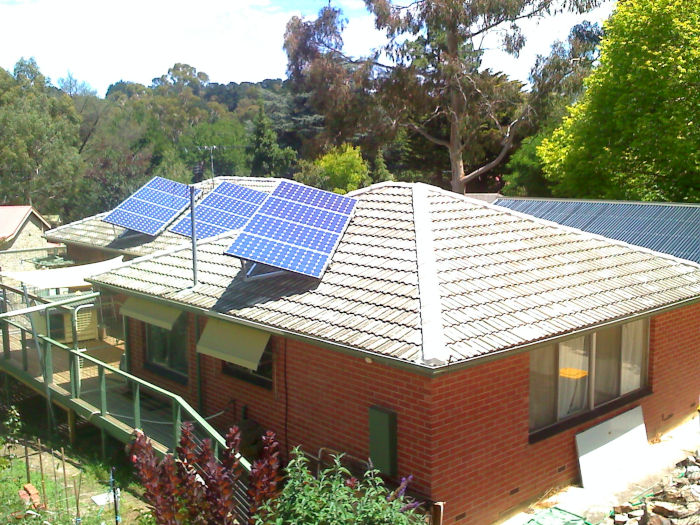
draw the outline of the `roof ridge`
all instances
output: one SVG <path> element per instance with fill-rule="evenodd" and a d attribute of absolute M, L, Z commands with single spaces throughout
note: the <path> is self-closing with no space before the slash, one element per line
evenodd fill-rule
<path fill-rule="evenodd" d="M 433 231 L 431 213 L 427 198 L 430 185 L 420 184 L 412 184 L 413 215 L 415 234 L 417 271 L 418 275 L 419 309 L 421 324 L 421 345 L 422 359 L 425 364 L 432 365 L 444 364 L 447 360 L 443 329 L 441 297 L 437 275 L 437 268 L 433 243 Z"/>

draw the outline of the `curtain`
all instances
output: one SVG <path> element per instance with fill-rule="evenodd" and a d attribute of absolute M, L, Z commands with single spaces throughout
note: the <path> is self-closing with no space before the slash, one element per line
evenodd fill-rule
<path fill-rule="evenodd" d="M 558 417 L 563 418 L 587 408 L 589 365 L 589 353 L 585 343 L 585 336 L 559 343 L 559 370 Z"/>
<path fill-rule="evenodd" d="M 619 396 L 620 388 L 620 363 L 621 329 L 620 325 L 608 328 L 602 329 L 596 333 L 595 354 L 595 406 L 613 399 Z"/>
<path fill-rule="evenodd" d="M 646 320 L 640 320 L 622 325 L 621 362 L 622 360 L 620 393 L 623 395 L 637 389 L 641 388 L 643 375 L 644 364 L 646 353 Z"/>
<path fill-rule="evenodd" d="M 555 345 L 550 345 L 530 352 L 529 407 L 530 422 L 529 426 L 530 430 L 542 428 L 556 422 L 555 402 L 556 396 L 556 375 L 557 365 Z"/>

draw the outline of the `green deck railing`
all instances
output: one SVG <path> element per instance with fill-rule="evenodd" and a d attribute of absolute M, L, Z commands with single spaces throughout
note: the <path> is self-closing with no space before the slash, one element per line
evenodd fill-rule
<path fill-rule="evenodd" d="M 210 439 L 215 455 L 226 445 L 224 437 L 182 397 L 156 385 L 102 361 L 78 348 L 77 341 L 74 349 L 46 335 L 37 333 L 33 345 L 29 340 L 34 338 L 32 331 L 25 325 L 4 315 L 0 319 L 0 327 L 2 331 L 3 356 L 0 360 L 0 368 L 45 396 L 48 402 L 54 402 L 72 411 L 125 443 L 131 442 L 134 429 L 141 429 L 154 443 L 156 449 L 161 453 L 175 450 L 180 438 L 182 421 L 188 421 L 193 424 L 197 437 Z M 17 351 L 11 348 L 9 326 L 19 330 L 21 359 L 12 359 L 12 354 Z M 245 517 L 247 512 L 245 479 L 237 489 L 236 499 L 240 502 L 241 518 Z M 240 461 L 246 479 L 251 467 L 250 462 L 241 456 Z M 98 374 L 84 379 L 82 371 L 93 366 Z M 159 409 L 148 408 L 144 406 L 146 400 L 156 400 Z M 66 302 L 59 305 L 47 300 L 48 309 L 65 308 Z M 41 376 L 36 375 L 36 367 L 32 370 L 30 364 L 38 362 L 41 369 Z M 56 361 L 61 361 L 68 366 L 58 370 L 54 369 Z M 68 384 L 55 382 L 58 376 L 64 379 L 68 373 Z M 155 413 L 164 418 L 160 421 L 147 420 Z M 166 432 L 158 431 L 158 424 L 170 427 Z M 3 294 L 0 298 L 6 298 L 6 285 L 1 285 Z M 36 359 L 31 354 L 32 350 L 38 354 Z M 75 332 L 72 340 L 78 341 Z M 79 297 L 74 301 L 85 301 Z"/>

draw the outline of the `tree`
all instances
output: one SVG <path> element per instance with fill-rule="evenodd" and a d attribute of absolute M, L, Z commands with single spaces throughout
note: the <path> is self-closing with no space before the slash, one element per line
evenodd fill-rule
<path fill-rule="evenodd" d="M 31 204 L 45 213 L 61 213 L 67 221 L 74 217 L 73 198 L 76 192 L 77 177 L 82 165 L 78 153 L 78 139 L 79 121 L 70 98 L 62 92 L 51 87 L 34 60 L 21 59 L 16 65 L 12 76 L 0 69 L 0 201 L 7 204 Z"/>
<path fill-rule="evenodd" d="M 226 114 L 214 122 L 205 122 L 191 128 L 184 133 L 180 141 L 180 146 L 183 152 L 182 156 L 189 168 L 201 163 L 205 172 L 209 172 L 209 176 L 220 175 L 243 175 L 249 173 L 250 159 L 246 151 L 248 139 L 243 125 L 231 114 Z"/>
<path fill-rule="evenodd" d="M 545 178 L 542 162 L 537 154 L 537 148 L 561 123 L 566 113 L 566 108 L 580 98 L 584 89 L 584 80 L 591 72 L 599 56 L 599 45 L 603 33 L 600 25 L 584 22 L 572 28 L 566 42 L 555 41 L 548 56 L 538 56 L 530 74 L 532 89 L 529 103 L 532 110 L 532 117 L 528 124 L 528 131 L 531 135 L 522 140 L 520 147 L 512 154 L 505 168 L 506 172 L 504 176 L 505 184 L 501 191 L 505 195 L 551 197 L 550 181 Z"/>
<path fill-rule="evenodd" d="M 503 48 L 516 55 L 526 41 L 517 24 L 519 20 L 569 8 L 583 10 L 597 5 L 599 0 L 504 0 L 496 2 L 477 0 L 419 0 L 409 3 L 394 4 L 389 0 L 364 0 L 375 17 L 377 28 L 386 32 L 390 42 L 384 50 L 392 60 L 392 64 L 379 64 L 379 52 L 364 60 L 353 60 L 343 54 L 339 35 L 343 25 L 328 10 L 318 16 L 324 22 L 311 27 L 293 18 L 288 25 L 285 47 L 290 58 L 289 70 L 292 77 L 317 70 L 315 63 L 323 61 L 329 71 L 339 71 L 339 62 L 375 81 L 370 84 L 386 120 L 409 128 L 434 144 L 445 148 L 449 154 L 452 190 L 463 193 L 466 183 L 490 171 L 504 160 L 515 143 L 517 127 L 528 116 L 521 85 L 483 67 L 481 38 L 496 32 L 503 32 Z M 465 158 L 470 166 L 481 165 L 467 174 L 464 168 Z M 483 152 L 474 147 L 484 143 L 488 145 Z M 490 160 L 483 164 L 485 152 Z M 353 85 L 365 87 L 359 80 Z"/>
<path fill-rule="evenodd" d="M 673 201 L 700 201 L 700 130 L 697 125 L 700 114 L 700 92 L 698 88 L 700 67 L 700 3 L 686 0 L 628 0 L 621 2 L 606 25 L 599 66 L 586 81 L 587 88 L 582 100 L 571 108 L 563 123 L 538 149 L 555 196 Z"/>
<path fill-rule="evenodd" d="M 333 149 L 312 163 L 305 162 L 301 164 L 302 170 L 294 176 L 295 180 L 305 184 L 341 194 L 369 185 L 371 181 L 367 164 L 364 160 L 359 148 L 346 145 Z"/>
<path fill-rule="evenodd" d="M 251 158 L 251 176 L 283 176 L 289 172 L 296 158 L 295 151 L 288 147 L 281 148 L 277 142 L 277 136 L 271 125 L 271 121 L 266 115 L 261 103 L 254 124 L 253 135 L 247 151 Z"/>

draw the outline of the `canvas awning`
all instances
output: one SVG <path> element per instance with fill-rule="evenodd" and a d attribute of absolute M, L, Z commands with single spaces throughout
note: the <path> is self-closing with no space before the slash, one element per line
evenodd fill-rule
<path fill-rule="evenodd" d="M 86 287 L 91 285 L 85 279 L 110 271 L 123 264 L 123 256 L 95 263 L 52 269 L 35 270 L 19 272 L 2 272 L 2 276 L 11 278 L 38 289 L 75 288 Z"/>
<path fill-rule="evenodd" d="M 253 370 L 257 369 L 262 355 L 270 337 L 269 333 L 244 326 L 215 319 L 209 319 L 197 344 L 197 352 L 204 354 Z"/>
<path fill-rule="evenodd" d="M 136 319 L 168 330 L 172 330 L 174 324 L 182 312 L 180 310 L 150 301 L 133 297 L 129 297 L 123 304 L 120 309 L 121 315 Z"/>

